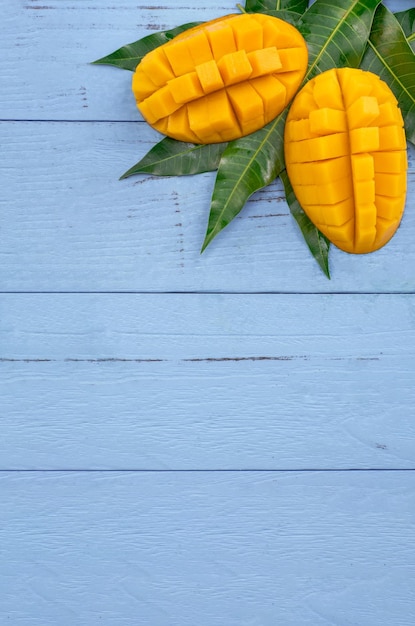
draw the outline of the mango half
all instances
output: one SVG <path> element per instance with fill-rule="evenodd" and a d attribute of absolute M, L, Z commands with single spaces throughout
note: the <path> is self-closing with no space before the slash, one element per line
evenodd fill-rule
<path fill-rule="evenodd" d="M 407 184 L 407 164 L 406 141 L 401 113 L 396 98 L 386 83 L 373 73 L 350 68 L 328 70 L 310 80 L 295 97 L 286 120 L 284 143 L 286 169 L 298 201 L 310 219 L 325 236 L 340 249 L 350 253 L 367 253 L 377 250 L 387 243 L 398 228 L 404 210 Z"/>
<path fill-rule="evenodd" d="M 284 109 L 299 87 L 306 71 L 308 55 L 304 39 L 296 28 L 280 19 L 262 14 L 241 14 L 227 16 L 202 24 L 182 33 L 144 56 L 133 75 L 132 88 L 138 108 L 146 121 L 159 132 L 176 139 L 196 143 L 214 143 L 232 140 L 256 131 L 272 120 Z"/>

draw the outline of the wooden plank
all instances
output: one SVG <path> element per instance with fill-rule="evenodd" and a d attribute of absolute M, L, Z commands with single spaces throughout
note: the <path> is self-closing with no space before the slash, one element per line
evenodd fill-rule
<path fill-rule="evenodd" d="M 0 345 L 1 357 L 2 436 L 0 442 L 0 469 L 220 469 L 413 468 L 415 459 L 415 430 L 413 421 L 415 352 L 415 301 L 413 296 L 311 295 L 243 295 L 19 294 L 2 296 Z"/>
<path fill-rule="evenodd" d="M 256 194 L 235 221 L 200 255 L 214 181 L 214 173 L 190 177 L 155 179 L 146 175 L 118 182 L 118 177 L 154 144 L 157 135 L 143 124 L 41 123 L 4 123 L 0 125 L 2 188 L 1 207 L 0 291 L 128 291 L 345 292 L 415 292 L 415 247 L 415 213 L 411 210 L 415 187 L 412 148 L 409 176 L 408 207 L 398 232 L 386 248 L 369 255 L 349 255 L 333 248 L 330 254 L 333 279 L 327 280 L 310 254 L 286 204 L 279 182 Z"/>
<path fill-rule="evenodd" d="M 278 358 L 282 360 L 323 358 L 330 359 L 374 359 L 384 357 L 413 357 L 415 350 L 415 296 L 407 294 L 359 295 L 297 294 L 64 294 L 3 294 L 0 303 L 0 357 L 18 360 L 49 359 L 58 361 L 67 358 L 82 360 L 97 359 L 160 359 L 164 361 L 229 358 Z"/>
<path fill-rule="evenodd" d="M 13 626 L 71 624 L 186 626 L 247 625 L 321 626 L 355 624 L 370 626 L 412 626 L 415 621 L 414 584 L 415 580 L 414 539 L 415 476 L 414 472 L 300 473 L 282 474 L 274 473 L 103 473 L 1 474 L 0 540 L 2 544 L 0 613 Z"/>
<path fill-rule="evenodd" d="M 1 4 L 2 14 L 2 35 L 0 39 L 0 52 L 3 62 L 0 71 L 1 90 L 0 119 L 140 120 L 130 89 L 131 73 L 114 68 L 94 66 L 89 63 L 120 47 L 156 31 L 168 29 L 190 21 L 203 21 L 236 11 L 235 3 L 231 1 L 206 0 L 201 4 L 185 1 L 178 4 L 175 0 L 163 0 L 162 5 L 144 5 L 133 0 L 125 0 L 116 3 L 105 0 L 23 0 L 12 2 L 3 0 Z M 386 0 L 385 4 L 394 10 L 408 9 L 408 0 Z"/>

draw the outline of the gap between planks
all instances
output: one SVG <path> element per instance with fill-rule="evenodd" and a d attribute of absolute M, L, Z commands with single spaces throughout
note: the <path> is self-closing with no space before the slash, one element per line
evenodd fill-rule
<path fill-rule="evenodd" d="M 125 469 L 90 469 L 81 468 L 59 469 L 44 469 L 40 468 L 34 469 L 0 469 L 0 474 L 9 473 L 144 473 L 158 473 L 156 474 L 165 473 L 182 473 L 203 473 L 207 474 L 212 473 L 272 473 L 276 474 L 293 473 L 358 473 L 381 472 L 385 473 L 410 472 L 415 472 L 415 468 L 383 468 L 379 467 L 369 468 L 326 468 L 322 469 L 316 468 L 297 469 L 293 468 L 289 469 L 250 468 L 236 469 L 156 469 L 143 469 L 137 468 Z"/>
<path fill-rule="evenodd" d="M 148 296 L 157 295 L 181 295 L 185 296 L 202 295 L 227 295 L 231 296 L 235 295 L 252 296 L 261 295 L 280 296 L 290 295 L 297 296 L 314 296 L 319 295 L 324 296 L 337 295 L 346 296 L 350 295 L 352 296 L 359 295 L 364 296 L 381 295 L 392 296 L 396 295 L 409 296 L 415 295 L 415 291 L 412 290 L 408 291 L 315 291 L 311 292 L 303 291 L 234 291 L 208 290 L 204 291 L 192 290 L 183 291 L 173 290 L 160 290 L 156 291 L 136 290 L 123 290 L 119 291 L 109 290 L 102 291 L 64 290 L 55 291 L 45 290 L 34 291 L 30 290 L 19 290 L 15 291 L 9 290 L 0 291 L 0 295 L 72 295 L 144 295 Z"/>

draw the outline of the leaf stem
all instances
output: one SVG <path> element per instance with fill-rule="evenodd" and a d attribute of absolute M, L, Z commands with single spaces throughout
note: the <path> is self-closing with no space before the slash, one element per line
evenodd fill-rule
<path fill-rule="evenodd" d="M 236 6 L 242 13 L 247 13 L 244 7 L 242 7 L 242 5 L 238 3 Z"/>

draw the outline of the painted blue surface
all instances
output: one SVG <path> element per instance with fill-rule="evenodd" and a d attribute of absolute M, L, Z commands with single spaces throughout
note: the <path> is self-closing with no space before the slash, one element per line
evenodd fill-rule
<path fill-rule="evenodd" d="M 414 472 L 258 472 L 140 472 L 80 473 L 56 472 L 39 474 L 1 474 L 2 506 L 0 513 L 0 539 L 4 544 L 0 572 L 4 582 L 0 602 L 4 624 L 58 624 L 195 625 L 261 626 L 274 624 L 315 626 L 361 624 L 413 626 L 414 534 L 409 532 L 408 523 L 414 513 Z"/>
<path fill-rule="evenodd" d="M 0 88 L 1 183 L 0 206 L 0 626 L 412 626 L 415 622 L 415 231 L 413 150 L 409 149 L 408 202 L 402 225 L 389 245 L 373 255 L 353 256 L 331 250 L 332 281 L 326 280 L 308 253 L 292 219 L 278 182 L 256 194 L 231 226 L 200 256 L 214 176 L 174 179 L 133 178 L 119 183 L 118 176 L 147 152 L 158 136 L 142 122 L 132 100 L 128 74 L 112 68 L 92 66 L 88 62 L 144 35 L 188 21 L 208 19 L 233 11 L 235 6 L 210 0 L 198 6 L 166 0 L 162 6 L 88 0 L 2 1 Z M 392 0 L 386 3 L 393 10 L 407 9 L 411 3 Z"/>

